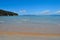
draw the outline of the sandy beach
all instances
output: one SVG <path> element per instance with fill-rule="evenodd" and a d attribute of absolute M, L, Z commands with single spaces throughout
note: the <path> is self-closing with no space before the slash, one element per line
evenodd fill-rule
<path fill-rule="evenodd" d="M 40 17 L 39 18 L 37 17 L 36 18 L 33 16 L 33 18 L 30 19 L 30 17 L 28 18 L 28 17 L 25 18 L 25 16 L 21 18 L 20 17 L 2 17 L 0 21 L 0 40 L 60 40 L 60 20 L 59 21 L 56 21 L 56 20 L 58 20 L 58 19 L 53 19 L 53 18 L 52 19 L 49 19 L 49 17 L 45 19 L 45 17 L 40 19 Z M 19 18 L 17 19 L 17 18 Z M 10 19 L 11 19 L 11 20 Z M 19 19 L 19 20 L 18 20 Z M 55 21 L 54 21 L 55 20 Z"/>
<path fill-rule="evenodd" d="M 27 32 L 0 32 L 0 35 L 5 35 L 3 34 L 7 35 L 11 35 L 9 36 L 15 35 L 19 35 L 30 36 L 48 36 L 46 37 L 53 36 L 60 36 L 60 34 L 51 34 L 39 33 L 33 33 L 29 32 L 31 33 Z"/>
<path fill-rule="evenodd" d="M 0 32 L 0 40 L 59 40 L 60 38 L 60 34 L 46 34 L 34 33 L 29 33 L 25 32 L 27 33 L 23 32 Z"/>
<path fill-rule="evenodd" d="M 53 27 L 49 27 L 45 25 L 46 26 L 46 28 L 45 27 L 42 27 L 43 25 L 42 24 L 40 25 L 40 24 L 29 24 L 27 25 L 27 24 L 23 24 L 22 25 L 20 24 L 21 27 L 19 27 L 19 25 L 12 25 L 12 24 L 9 24 L 9 25 L 5 24 L 4 25 L 0 24 L 0 26 L 1 28 L 0 28 L 0 40 L 59 40 L 60 38 L 59 26 L 56 25 L 58 27 L 57 29 L 56 28 L 54 25 Z M 40 27 L 37 26 L 36 25 L 39 25 Z M 54 27 L 54 29 L 50 29 Z M 51 26 L 50 24 L 49 26 Z M 36 27 L 34 27 L 35 25 Z M 33 28 L 32 28 L 33 25 Z M 28 26 L 29 26 L 29 27 Z M 41 27 L 42 27 L 42 28 Z M 57 30 L 58 29 L 58 30 Z"/>

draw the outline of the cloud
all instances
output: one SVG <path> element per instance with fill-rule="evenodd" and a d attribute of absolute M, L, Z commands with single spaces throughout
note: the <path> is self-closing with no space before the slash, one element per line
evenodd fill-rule
<path fill-rule="evenodd" d="M 50 14 L 50 10 L 45 10 L 39 13 L 43 14 Z"/>
<path fill-rule="evenodd" d="M 56 13 L 60 14 L 60 11 L 56 11 Z"/>
<path fill-rule="evenodd" d="M 21 13 L 26 13 L 26 10 L 25 9 L 21 9 L 20 12 Z"/>

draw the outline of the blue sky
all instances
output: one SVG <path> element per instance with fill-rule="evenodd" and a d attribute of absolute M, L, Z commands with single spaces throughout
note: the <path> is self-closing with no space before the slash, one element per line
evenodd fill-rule
<path fill-rule="evenodd" d="M 56 14 L 60 15 L 60 0 L 0 0 L 0 9 L 1 9 L 14 12 L 18 13 L 20 15 L 52 15 Z"/>

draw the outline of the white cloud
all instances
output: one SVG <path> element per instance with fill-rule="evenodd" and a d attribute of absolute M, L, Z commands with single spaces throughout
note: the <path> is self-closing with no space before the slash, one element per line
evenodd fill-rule
<path fill-rule="evenodd" d="M 26 10 L 25 9 L 21 9 L 20 12 L 21 13 L 26 13 Z"/>
<path fill-rule="evenodd" d="M 50 10 L 45 10 L 39 13 L 43 14 L 50 14 Z"/>
<path fill-rule="evenodd" d="M 60 14 L 60 11 L 56 11 L 56 13 Z"/>

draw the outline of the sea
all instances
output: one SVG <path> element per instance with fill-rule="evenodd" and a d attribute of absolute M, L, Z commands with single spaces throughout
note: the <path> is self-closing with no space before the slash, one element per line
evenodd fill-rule
<path fill-rule="evenodd" d="M 57 15 L 39 15 L 39 16 L 36 16 L 36 15 L 20 15 L 20 16 L 0 16 L 0 31 L 4 31 L 4 32 L 30 32 L 30 33 L 60 34 L 60 16 Z M 52 37 L 18 37 L 16 40 L 18 39 L 19 40 L 21 39 L 21 40 L 60 40 L 60 36 L 59 37 L 53 37 L 53 38 Z M 0 36 L 0 39 L 4 40 L 5 39 L 6 40 L 7 39 L 8 40 L 8 37 L 2 37 Z M 9 37 L 9 39 L 13 40 L 13 39 L 15 40 L 14 38 L 16 38 L 15 36 L 14 38 L 12 37 L 13 39 L 12 39 Z M 20 38 L 20 39 L 18 39 L 18 38 Z M 46 39 L 47 38 L 47 39 Z"/>

